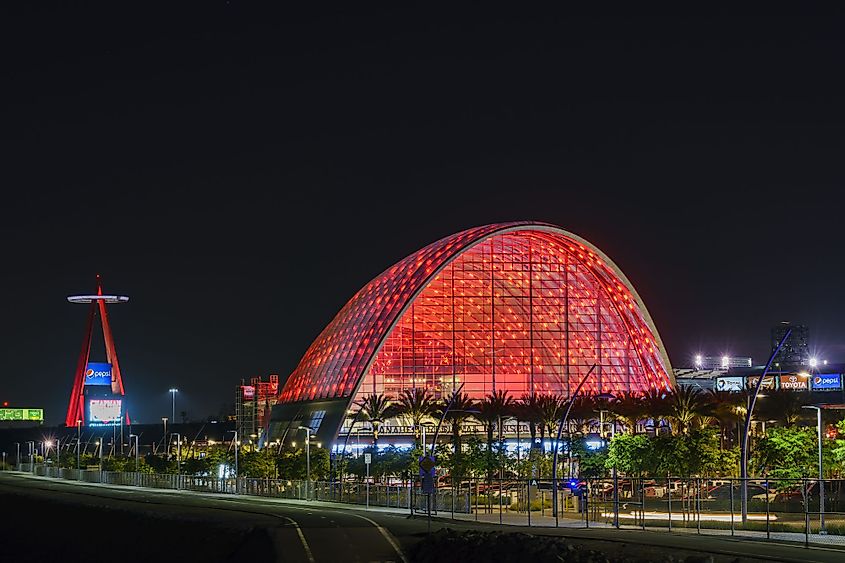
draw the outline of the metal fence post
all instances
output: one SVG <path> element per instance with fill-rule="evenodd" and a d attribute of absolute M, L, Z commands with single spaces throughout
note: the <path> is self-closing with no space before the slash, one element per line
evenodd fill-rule
<path fill-rule="evenodd" d="M 668 511 L 668 530 L 671 534 L 672 530 L 672 503 L 671 492 L 672 494 L 671 487 L 671 477 L 667 475 L 667 489 Z M 617 517 L 618 520 L 618 514 Z"/>
<path fill-rule="evenodd" d="M 766 533 L 767 539 L 770 539 L 770 514 L 769 497 L 768 478 L 765 476 L 766 500 Z"/>
<path fill-rule="evenodd" d="M 531 483 L 530 478 L 527 482 L 527 490 L 526 505 L 528 522 L 528 526 L 531 527 L 531 507 L 530 503 L 531 497 Z"/>
<path fill-rule="evenodd" d="M 697 533 L 700 534 L 701 532 L 701 481 L 699 477 L 695 481 L 696 488 L 695 505 L 696 509 L 696 513 Z"/>
<path fill-rule="evenodd" d="M 640 514 L 641 526 L 642 530 L 645 530 L 645 520 L 644 511 L 645 505 L 644 501 L 645 497 L 644 490 L 644 480 L 640 479 Z"/>
<path fill-rule="evenodd" d="M 735 532 L 734 517 L 734 486 L 733 479 L 729 479 L 729 484 L 730 506 L 730 528 L 731 536 L 734 536 Z"/>

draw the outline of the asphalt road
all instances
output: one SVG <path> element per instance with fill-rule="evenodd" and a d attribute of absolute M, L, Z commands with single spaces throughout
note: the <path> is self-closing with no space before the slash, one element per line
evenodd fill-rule
<path fill-rule="evenodd" d="M 42 537 L 37 555 L 49 546 L 61 545 L 62 561 L 152 560 L 163 553 L 175 556 L 180 551 L 195 556 L 188 560 L 217 561 L 363 562 L 382 561 L 408 561 L 413 544 L 425 537 L 428 525 L 425 518 L 411 518 L 406 514 L 240 496 L 207 495 L 198 493 L 97 485 L 37 478 L 24 474 L 0 473 L 0 490 L 6 523 L 0 529 L 0 554 L 14 555 Z M 845 560 L 845 551 L 741 539 L 595 528 L 587 529 L 548 529 L 509 527 L 505 530 L 566 537 L 575 543 L 612 553 L 635 552 L 644 557 L 672 554 L 677 558 L 693 554 L 712 554 L 715 561 L 752 561 L 839 562 Z M 434 518 L 432 532 L 441 528 L 494 530 L 500 526 Z M 15 561 L 48 560 L 35 556 Z M 120 551 L 120 558 L 112 558 L 114 549 Z M 109 557 L 95 557 L 109 551 Z M 10 512 L 18 517 L 9 521 Z"/>

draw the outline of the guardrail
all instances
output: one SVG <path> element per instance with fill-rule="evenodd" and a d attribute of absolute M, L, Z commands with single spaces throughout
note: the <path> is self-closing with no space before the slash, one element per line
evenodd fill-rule
<path fill-rule="evenodd" d="M 845 545 L 845 480 L 800 480 L 696 478 L 628 478 L 581 480 L 574 479 L 546 480 L 472 480 L 435 490 L 429 506 L 427 496 L 410 484 L 377 484 L 351 481 L 333 482 L 278 479 L 234 478 L 71 469 L 51 466 L 20 464 L 17 469 L 52 478 L 119 485 L 287 499 L 310 500 L 403 509 L 413 513 L 427 513 L 430 505 L 432 514 L 511 525 L 588 527 L 595 526 L 686 533 L 757 537 L 814 544 Z M 743 515 L 741 500 L 744 487 L 747 491 L 747 509 Z"/>

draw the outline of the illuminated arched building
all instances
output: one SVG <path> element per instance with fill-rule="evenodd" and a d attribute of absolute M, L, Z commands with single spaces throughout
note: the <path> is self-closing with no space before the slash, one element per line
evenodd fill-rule
<path fill-rule="evenodd" d="M 287 441 L 296 441 L 298 426 L 314 427 L 322 441 L 333 442 L 360 400 L 373 392 L 395 397 L 404 389 L 424 386 L 436 397 L 445 397 L 463 383 L 463 391 L 477 400 L 496 390 L 507 390 L 515 399 L 525 394 L 569 394 L 594 363 L 596 367 L 583 392 L 641 392 L 651 388 L 667 389 L 675 385 L 670 363 L 657 331 L 643 303 L 628 280 L 609 258 L 587 241 L 552 225 L 528 221 L 475 227 L 434 242 L 384 271 L 353 296 L 310 346 L 281 391 L 273 415 L 272 435 Z"/>

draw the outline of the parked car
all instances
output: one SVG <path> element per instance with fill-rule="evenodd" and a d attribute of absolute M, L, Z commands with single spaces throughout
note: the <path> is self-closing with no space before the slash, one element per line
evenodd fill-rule
<path fill-rule="evenodd" d="M 702 494 L 702 498 L 710 500 L 729 500 L 731 497 L 731 489 L 733 489 L 733 497 L 736 502 L 742 499 L 742 487 L 738 484 L 724 484 L 711 488 Z M 765 500 L 767 492 L 766 488 L 760 485 L 750 484 L 747 487 L 748 498 L 754 500 Z M 774 497 L 774 493 L 770 491 L 769 496 L 771 501 Z"/>

